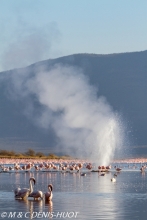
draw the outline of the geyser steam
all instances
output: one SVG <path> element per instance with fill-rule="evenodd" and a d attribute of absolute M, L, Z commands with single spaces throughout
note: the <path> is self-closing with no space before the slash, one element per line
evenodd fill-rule
<path fill-rule="evenodd" d="M 75 155 L 79 157 L 84 157 L 92 159 L 101 165 L 108 165 L 114 154 L 116 148 L 122 146 L 123 137 L 123 133 L 120 118 L 112 109 L 104 97 L 98 97 L 96 88 L 90 85 L 87 78 L 84 75 L 81 70 L 73 67 L 57 65 L 48 71 L 42 70 L 36 70 L 33 76 L 29 73 L 19 71 L 11 75 L 11 80 L 13 87 L 13 97 L 15 94 L 15 98 L 23 98 L 31 96 L 29 95 L 34 95 L 43 107 L 36 120 L 39 125 L 45 128 L 51 126 L 54 130 L 58 139 L 58 147 L 62 148 L 64 153 Z M 30 111 L 26 106 L 27 113 L 33 118 L 33 106 Z"/>

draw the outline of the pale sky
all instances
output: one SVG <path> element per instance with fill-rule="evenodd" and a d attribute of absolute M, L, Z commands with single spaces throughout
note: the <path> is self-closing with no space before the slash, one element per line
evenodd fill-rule
<path fill-rule="evenodd" d="M 139 51 L 147 50 L 147 0 L 12 0 L 0 0 L 0 71 L 15 68 L 22 67 L 42 60 L 64 56 L 72 54 L 83 53 L 108 54 L 115 53 Z"/>

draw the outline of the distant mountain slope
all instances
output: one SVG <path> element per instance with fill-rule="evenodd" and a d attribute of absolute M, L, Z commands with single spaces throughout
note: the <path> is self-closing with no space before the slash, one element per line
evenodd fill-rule
<path fill-rule="evenodd" d="M 77 54 L 39 62 L 22 69 L 25 71 L 32 73 L 32 75 L 37 68 L 45 67 L 46 70 L 50 70 L 54 65 L 59 64 L 72 66 L 81 68 L 83 72 L 89 79 L 91 85 L 98 87 L 98 96 L 105 96 L 108 102 L 113 108 L 116 111 L 122 114 L 124 119 L 128 124 L 128 131 L 130 134 L 132 144 L 137 145 L 147 145 L 147 134 L 146 136 L 147 128 L 147 51 L 143 51 L 141 52 L 124 53 L 107 55 L 87 54 Z M 44 147 L 45 149 L 50 148 L 52 152 L 57 153 L 53 150 L 57 141 L 54 133 L 51 129 L 47 130 L 38 127 L 28 118 L 23 113 L 23 108 L 24 110 L 23 102 L 11 100 L 7 95 L 5 82 L 1 80 L 0 87 L 0 147 L 2 150 L 4 145 L 8 148 L 14 146 L 19 149 L 20 141 L 24 141 L 24 148 L 35 147 L 38 149 Z M 10 74 L 12 75 L 18 70 L 10 70 L 12 71 L 1 72 L 0 76 L 6 76 Z M 36 102 L 36 108 L 40 108 Z"/>

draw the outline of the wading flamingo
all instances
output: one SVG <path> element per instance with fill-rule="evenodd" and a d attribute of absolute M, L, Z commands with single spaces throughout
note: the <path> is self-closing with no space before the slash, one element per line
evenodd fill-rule
<path fill-rule="evenodd" d="M 30 188 L 21 188 L 23 189 L 19 188 L 19 187 L 14 190 L 15 198 L 27 199 L 26 198 L 30 195 L 28 194 L 32 193 L 33 189 L 32 185 L 32 181 L 33 181 L 35 185 L 35 178 L 33 177 L 32 176 L 29 180 L 29 182 Z"/>
<path fill-rule="evenodd" d="M 116 182 L 116 175 L 115 173 L 113 178 L 111 178 L 112 183 L 113 182 Z"/>
<path fill-rule="evenodd" d="M 40 198 L 43 199 L 43 192 L 39 190 L 35 190 L 31 192 L 28 197 L 33 197 L 35 199 L 33 200 L 38 199 Z M 35 184 L 35 183 L 34 182 L 34 184 Z"/>
<path fill-rule="evenodd" d="M 123 169 L 120 168 L 116 168 L 116 171 L 119 172 Z"/>
<path fill-rule="evenodd" d="M 48 188 L 49 191 L 45 193 L 45 200 L 47 201 L 51 201 L 53 197 L 53 192 L 52 194 L 53 187 L 51 183 L 50 185 L 49 183 Z"/>

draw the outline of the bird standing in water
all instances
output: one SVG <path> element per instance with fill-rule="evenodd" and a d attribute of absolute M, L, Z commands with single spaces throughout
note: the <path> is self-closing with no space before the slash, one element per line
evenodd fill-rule
<path fill-rule="evenodd" d="M 35 185 L 35 178 L 33 177 L 32 176 L 29 180 L 29 182 L 30 188 L 21 188 L 23 189 L 19 188 L 19 187 L 14 190 L 15 198 L 25 199 L 29 196 L 30 192 L 31 194 L 33 190 L 32 181 L 33 181 Z"/>
<path fill-rule="evenodd" d="M 53 193 L 52 192 L 53 188 L 52 184 L 49 184 L 48 187 L 48 192 L 45 193 L 45 200 L 47 201 L 51 201 L 53 197 Z"/>

